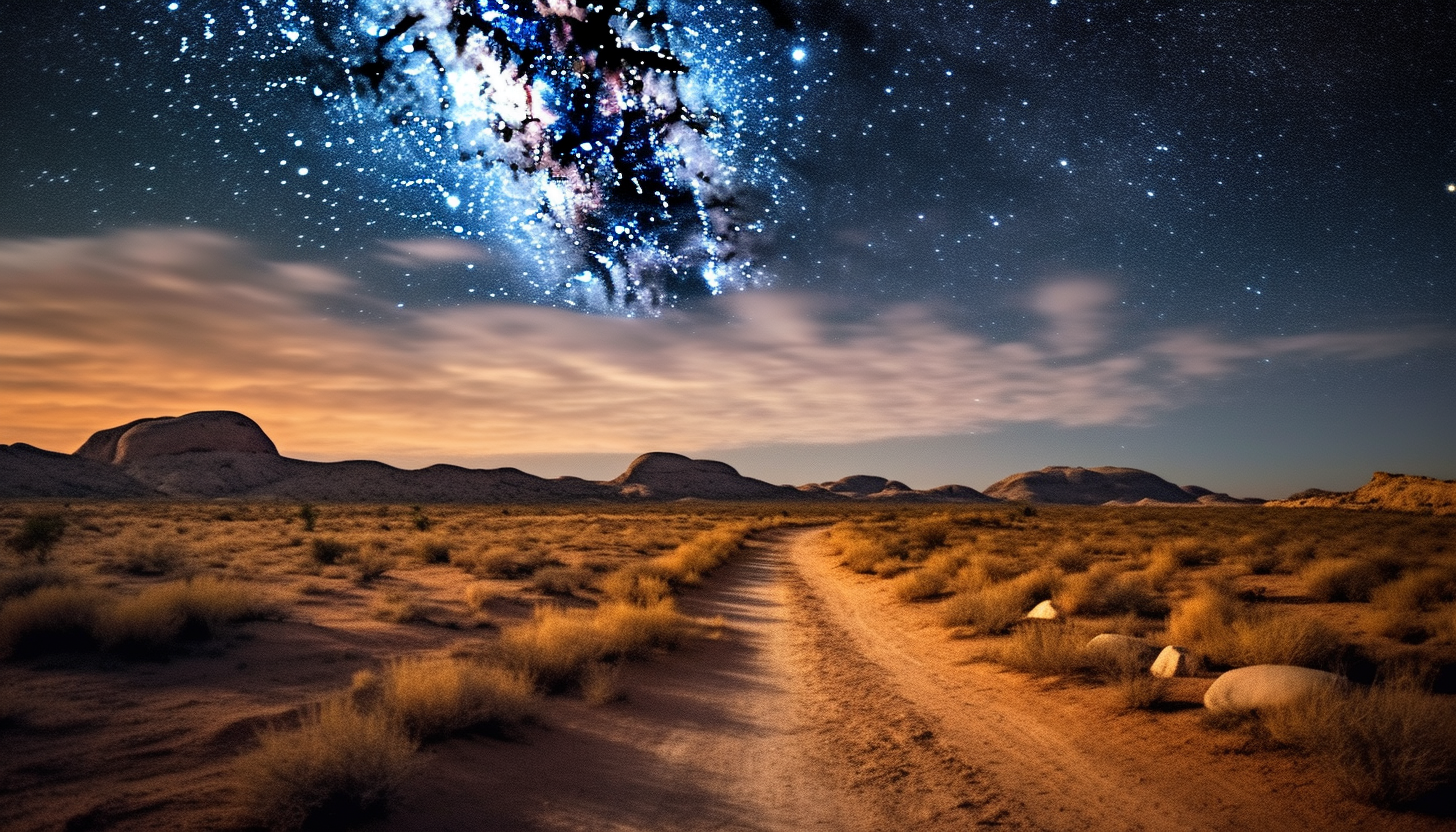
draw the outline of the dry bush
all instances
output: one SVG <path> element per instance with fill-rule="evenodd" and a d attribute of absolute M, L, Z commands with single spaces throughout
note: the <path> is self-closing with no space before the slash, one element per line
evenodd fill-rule
<path fill-rule="evenodd" d="M 483 611 L 496 596 L 494 588 L 488 582 L 474 582 L 466 586 L 463 594 L 466 605 L 471 609 L 478 612 Z"/>
<path fill-rule="evenodd" d="M 518 721 L 532 713 L 534 694 L 532 680 L 519 672 L 469 659 L 436 656 L 398 659 L 387 665 L 379 681 L 377 707 L 419 740 L 438 738 L 463 730 Z M 356 681 L 356 692 L 362 686 Z"/>
<path fill-rule="evenodd" d="M 62 514 L 51 512 L 41 512 L 24 517 L 19 529 L 6 538 L 5 545 L 22 556 L 29 556 L 38 564 L 44 564 L 48 559 L 51 552 L 64 535 L 68 522 Z"/>
<path fill-rule="evenodd" d="M 0 608 L 0 658 L 35 655 L 70 649 L 85 649 L 95 646 L 95 628 L 97 620 L 113 600 L 108 593 L 97 588 L 70 586 L 47 586 L 38 589 L 26 596 L 11 599 Z"/>
<path fill-rule="evenodd" d="M 226 623 L 275 616 L 278 612 L 277 606 L 253 587 L 240 581 L 204 577 L 193 580 L 163 584 L 147 588 L 136 596 L 119 600 L 101 612 L 95 623 L 95 636 L 103 647 L 148 651 L 163 648 L 184 637 L 205 638 L 213 635 Z"/>
<path fill-rule="evenodd" d="M 531 578 L 531 586 L 538 591 L 549 594 L 570 595 L 590 585 L 594 577 L 591 571 L 576 567 L 555 566 L 538 569 Z"/>
<path fill-rule="evenodd" d="M 841 565 L 861 574 L 870 574 L 874 572 L 877 565 L 889 561 L 902 561 L 905 555 L 904 550 L 896 548 L 891 541 L 863 536 L 856 536 L 838 544 Z"/>
<path fill-rule="evenodd" d="M 370 607 L 370 615 L 378 620 L 398 624 L 410 623 L 427 619 L 427 608 L 417 596 L 402 591 L 389 591 L 383 593 L 372 601 Z"/>
<path fill-rule="evenodd" d="M 397 558 L 377 546 L 353 551 L 344 556 L 342 560 L 350 568 L 357 583 L 364 584 L 382 576 L 397 565 Z"/>
<path fill-rule="evenodd" d="M 1135 671 L 1121 674 L 1115 677 L 1113 683 L 1120 703 L 1125 710 L 1144 710 L 1154 708 L 1165 701 L 1172 685 L 1171 679 L 1152 675 L 1147 668 L 1139 666 Z"/>
<path fill-rule="evenodd" d="M 579 682 L 585 669 L 594 662 L 640 654 L 650 648 L 674 646 L 692 631 L 692 622 L 680 613 L 670 599 L 647 606 L 624 602 L 612 602 L 593 610 L 564 610 L 552 607 L 538 607 L 532 621 L 507 628 L 501 635 L 498 646 L 503 664 L 534 679 L 546 690 L 559 690 Z"/>
<path fill-rule="evenodd" d="M 1386 581 L 1387 576 L 1379 566 L 1367 560 L 1356 558 L 1314 560 L 1299 572 L 1309 596 L 1323 602 L 1352 601 L 1364 602 L 1370 599 L 1372 592 Z"/>
<path fill-rule="evenodd" d="M 314 561 L 321 565 L 332 565 L 338 562 L 346 556 L 356 551 L 358 547 L 353 544 L 336 538 L 326 537 L 315 537 L 309 540 L 310 550 L 310 555 Z"/>
<path fill-rule="evenodd" d="M 645 606 L 655 604 L 671 595 L 671 587 L 667 580 L 660 576 L 629 568 L 611 572 L 599 579 L 598 586 L 604 597 L 610 600 L 628 602 Z"/>
<path fill-rule="evenodd" d="M 110 560 L 112 568 L 135 575 L 165 575 L 171 573 L 191 560 L 192 553 L 180 541 L 163 538 L 129 535 L 112 542 L 99 553 Z"/>
<path fill-rule="evenodd" d="M 415 745 L 404 729 L 382 712 L 357 710 L 346 698 L 336 698 L 307 711 L 297 728 L 275 728 L 261 733 L 258 747 L 236 759 L 232 774 L 242 813 L 248 821 L 270 829 L 296 829 L 325 818 L 330 824 L 345 825 L 376 812 L 416 766 Z"/>
<path fill-rule="evenodd" d="M 1188 647 L 1215 664 L 1229 666 L 1264 664 L 1286 664 L 1322 668 L 1335 667 L 1346 647 L 1338 633 L 1320 621 L 1287 611 L 1276 611 L 1246 604 L 1217 588 L 1208 587 L 1176 606 L 1169 618 L 1168 636 L 1171 641 Z"/>
<path fill-rule="evenodd" d="M 1014 630 L 1009 638 L 997 646 L 992 655 L 998 662 L 1014 669 L 1041 676 L 1083 674 L 1095 671 L 1098 667 L 1098 660 L 1084 649 L 1092 635 L 1091 631 L 1077 625 L 1056 621 L 1028 621 Z"/>
<path fill-rule="evenodd" d="M 438 538 L 419 541 L 412 546 L 410 552 L 412 557 L 426 564 L 441 564 L 450 562 L 451 548 L 448 542 Z"/>
<path fill-rule="evenodd" d="M 496 548 L 489 548 L 484 550 L 468 553 L 456 553 L 451 562 L 476 576 L 513 579 L 529 576 L 542 567 L 562 564 L 539 552 L 525 552 Z"/>
<path fill-rule="evenodd" d="M 1044 567 L 1004 582 L 990 584 L 979 590 L 966 590 L 958 592 L 945 602 L 941 609 L 941 620 L 947 626 L 968 626 L 987 634 L 1003 633 L 1019 620 L 1039 601 L 1050 597 L 1059 585 L 1063 577 L 1058 570 Z"/>
<path fill-rule="evenodd" d="M 705 575 L 725 563 L 742 546 L 745 539 L 754 529 L 753 525 L 744 523 L 720 526 L 697 536 L 679 545 L 671 553 L 655 558 L 648 563 L 651 571 L 675 585 L 692 585 L 700 582 Z"/>
<path fill-rule="evenodd" d="M 597 662 L 589 665 L 582 672 L 579 683 L 583 699 L 590 705 L 602 705 L 623 699 L 625 695 L 620 682 L 620 665 L 604 662 Z"/>
<path fill-rule="evenodd" d="M 1053 598 L 1053 604 L 1066 613 L 1086 615 L 1110 615 L 1130 613 L 1147 617 L 1159 617 L 1167 613 L 1167 607 L 1160 596 L 1153 590 L 1152 583 L 1145 574 L 1126 572 L 1123 565 L 1105 562 L 1098 564 L 1086 572 L 1068 577 Z"/>
<path fill-rule="evenodd" d="M 73 582 L 72 575 L 55 566 L 47 564 L 36 564 L 0 571 L 0 604 L 11 598 L 27 595 L 42 587 L 51 586 L 62 586 Z"/>
<path fill-rule="evenodd" d="M 1373 631 L 1390 638 L 1413 643 L 1425 641 L 1434 633 L 1444 633 L 1450 629 L 1450 604 L 1456 600 L 1456 568 L 1445 566 L 1424 569 L 1408 573 L 1398 579 L 1379 587 L 1371 593 L 1371 609 L 1367 614 L 1367 622 Z M 1448 610 L 1445 615 L 1432 614 L 1444 607 Z"/>
<path fill-rule="evenodd" d="M 1262 713 L 1261 720 L 1274 738 L 1323 758 L 1353 797 L 1382 806 L 1405 805 L 1451 782 L 1456 773 L 1456 710 L 1449 698 L 1434 696 L 1409 685 L 1379 685 L 1367 688 L 1327 688 L 1291 706 Z"/>
<path fill-rule="evenodd" d="M 1057 567 L 1067 573 L 1071 574 L 1085 571 L 1096 561 L 1096 556 L 1091 550 L 1081 543 L 1075 541 L 1063 540 L 1053 545 L 1048 555 L 1050 562 Z"/>

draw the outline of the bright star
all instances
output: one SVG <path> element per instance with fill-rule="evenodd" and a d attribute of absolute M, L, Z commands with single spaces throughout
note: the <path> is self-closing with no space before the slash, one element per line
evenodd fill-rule
<path fill-rule="evenodd" d="M 802 48 L 795 48 L 790 55 L 795 62 L 803 62 L 807 57 L 807 52 Z"/>

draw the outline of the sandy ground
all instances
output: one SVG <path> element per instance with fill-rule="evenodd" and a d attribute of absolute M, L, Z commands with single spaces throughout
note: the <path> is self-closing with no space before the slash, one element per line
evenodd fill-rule
<path fill-rule="evenodd" d="M 1341 798 L 1329 777 L 1290 753 L 1246 750 L 1238 737 L 1199 726 L 1196 703 L 1207 680 L 1184 680 L 1169 711 L 1125 714 L 1106 690 L 1033 680 L 970 660 L 978 645 L 949 637 L 925 606 L 899 604 L 889 597 L 885 582 L 853 575 L 817 552 L 813 530 L 774 532 L 683 602 L 689 613 L 724 617 L 724 636 L 628 669 L 625 701 L 594 707 L 574 702 L 553 709 L 547 726 L 527 729 L 513 741 L 462 738 L 435 747 L 380 829 L 620 830 L 965 829 L 980 826 L 1045 830 L 1456 829 L 1456 821 L 1378 811 Z"/>
<path fill-rule="evenodd" d="M 624 700 L 596 706 L 569 697 L 548 699 L 540 724 L 523 726 L 510 737 L 462 737 L 426 747 L 418 770 L 372 830 L 962 830 L 980 826 L 1056 830 L 1454 830 L 1456 820 L 1375 810 L 1342 798 L 1328 774 L 1290 753 L 1247 749 L 1241 736 L 1204 728 L 1196 705 L 1208 680 L 1180 680 L 1168 710 L 1124 713 L 1109 690 L 1030 678 L 971 660 L 984 643 L 954 637 L 935 623 L 933 605 L 905 605 L 891 598 L 887 581 L 851 574 L 819 551 L 816 530 L 781 530 L 763 535 L 680 604 L 690 615 L 723 619 L 721 635 L 624 667 Z M 305 620 L 255 623 L 206 652 L 143 667 L 99 658 L 60 659 L 32 679 L 44 680 L 31 729 L 0 734 L 0 829 L 215 829 L 228 825 L 226 767 L 261 724 L 346 683 L 353 671 L 389 654 L 442 649 L 478 638 L 468 628 L 330 626 L 342 600 L 329 596 Z M 0 668 L 0 685 L 20 679 L 20 670 Z M 427 581 L 434 566 L 410 578 Z"/>

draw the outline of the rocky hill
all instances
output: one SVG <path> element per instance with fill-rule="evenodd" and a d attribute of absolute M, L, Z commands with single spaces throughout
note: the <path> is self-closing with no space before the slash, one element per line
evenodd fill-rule
<path fill-rule="evenodd" d="M 1421 476 L 1375 472 L 1369 482 L 1352 492 L 1334 492 L 1312 489 L 1293 495 L 1287 499 L 1268 503 L 1273 506 L 1288 507 L 1329 507 L 1362 510 L 1382 510 L 1442 514 L 1456 514 L 1456 481 L 1444 480 Z"/>
<path fill-rule="evenodd" d="M 1260 504 L 1263 500 L 1248 500 L 1235 498 L 1197 486 L 1178 486 L 1154 474 L 1139 469 L 1107 466 L 1092 468 L 1053 466 L 1034 471 L 1019 473 L 1000 480 L 986 489 L 984 494 L 998 499 L 1034 503 L 1083 505 L 1220 505 Z"/>

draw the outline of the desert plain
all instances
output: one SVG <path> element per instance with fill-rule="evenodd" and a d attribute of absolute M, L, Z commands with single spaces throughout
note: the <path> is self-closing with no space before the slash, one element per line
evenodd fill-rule
<path fill-rule="evenodd" d="M 0 535 L 9 542 L 0 579 L 0 825 L 7 829 L 930 829 L 1456 829 L 1448 798 L 1456 730 L 1456 516 L 1317 508 L 675 502 L 621 505 L 315 504 L 272 500 L 15 500 L 0 505 Z M 1228 713 L 1203 707 L 1209 685 L 1230 667 L 1294 664 L 1338 673 L 1341 684 L 1283 707 Z M 1099 633 L 1185 648 L 1178 676 L 1153 676 L 1144 662 L 1085 647 Z M 1024 618 L 1042 600 L 1058 610 L 1050 621 Z"/>

